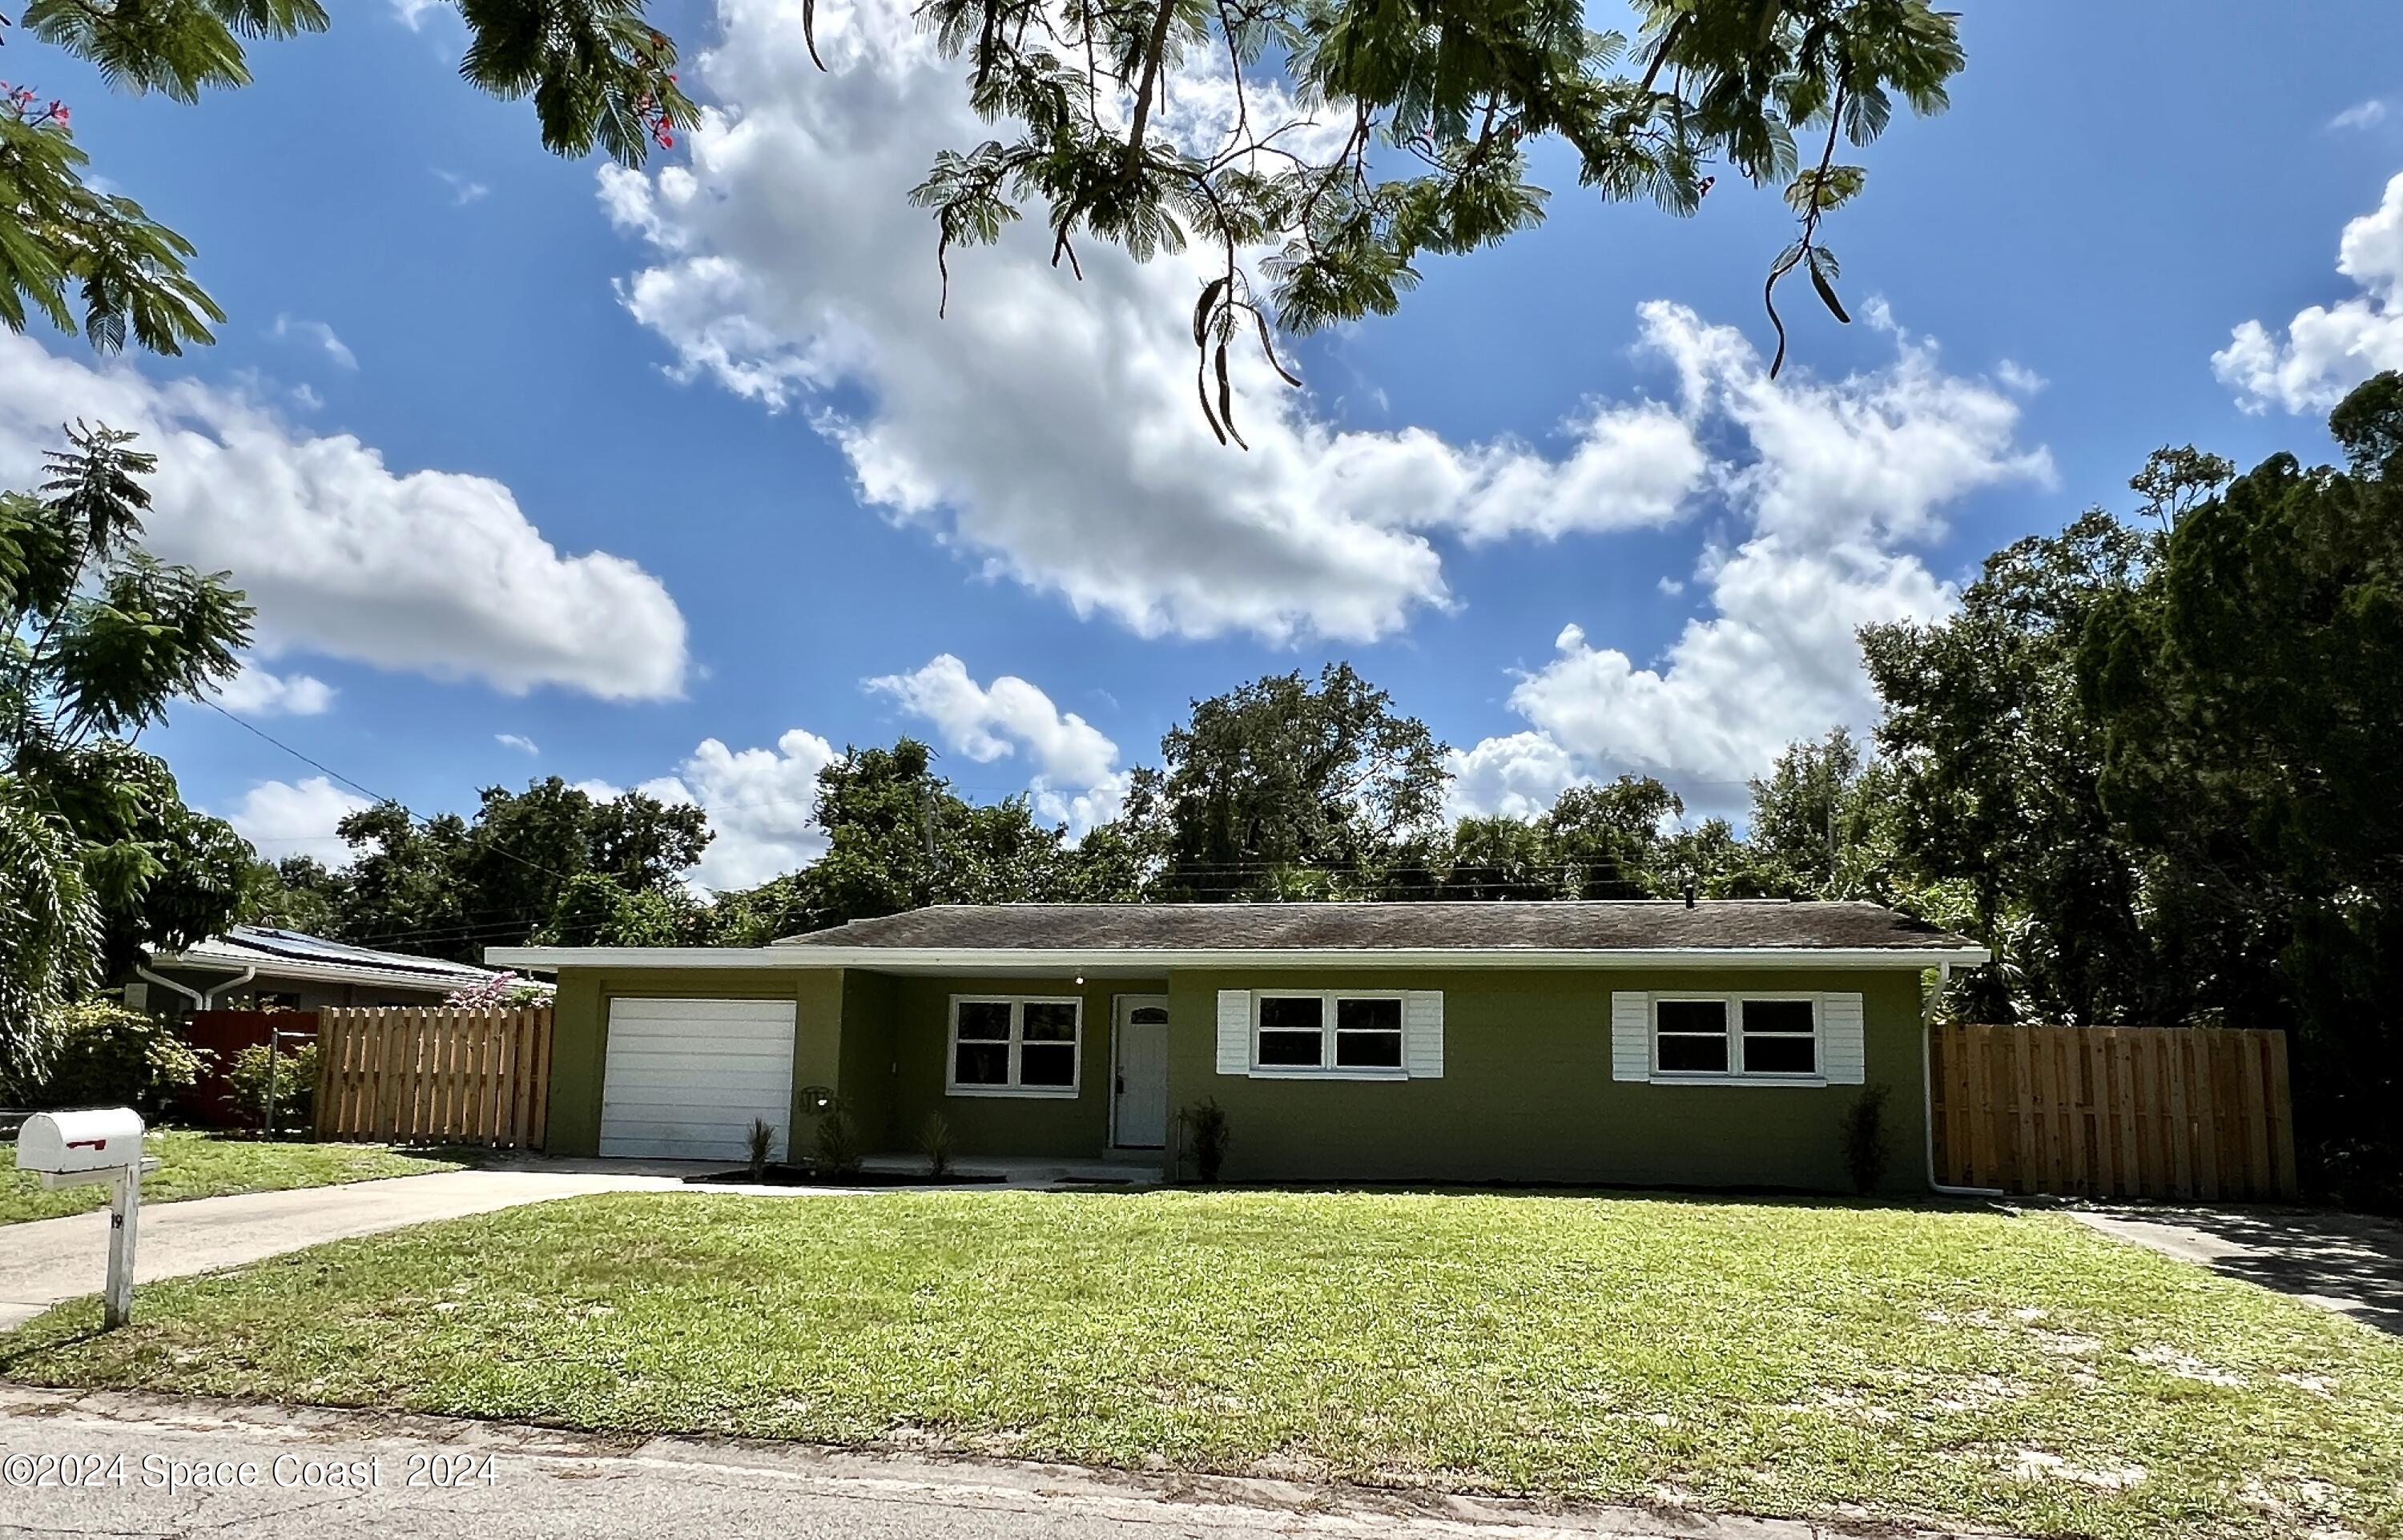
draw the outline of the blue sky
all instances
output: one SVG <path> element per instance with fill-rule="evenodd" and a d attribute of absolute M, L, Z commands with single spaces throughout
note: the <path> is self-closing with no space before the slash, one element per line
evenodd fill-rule
<path fill-rule="evenodd" d="M 1024 244 L 954 257 L 951 319 L 936 322 L 932 228 L 901 202 L 955 98 L 891 4 L 821 5 L 833 76 L 806 69 L 789 13 L 766 0 L 666 7 L 714 124 L 636 177 L 547 157 L 524 106 L 484 100 L 453 77 L 462 28 L 441 7 L 365 0 L 326 35 L 257 49 L 255 86 L 191 107 L 113 95 L 50 50 L 11 45 L 7 67 L 70 102 L 96 169 L 199 244 L 201 274 L 230 315 L 215 348 L 104 368 L 69 337 L 0 342 L 0 472 L 19 479 L 50 423 L 76 413 L 147 428 L 168 458 L 153 540 L 166 555 L 232 569 L 259 599 L 266 647 L 227 705 L 263 731 L 419 812 L 472 806 L 477 786 L 546 773 L 698 798 L 726 833 L 703 881 L 751 881 L 809 855 L 808 780 L 829 748 L 918 733 L 979 798 L 1028 790 L 1072 825 L 1095 816 L 1190 700 L 1257 674 L 1348 658 L 1463 754 L 1459 806 L 1525 811 L 1574 778 L 1643 769 L 1721 806 L 1785 739 L 1870 719 L 1848 634 L 1861 619 L 1938 614 L 1986 551 L 2123 492 L 2150 447 L 2191 440 L 2249 464 L 2279 447 L 2324 454 L 2321 403 L 2403 349 L 2403 51 L 2384 5 L 2315 6 L 2305 27 L 2233 7 L 2044 0 L 1969 8 L 1953 108 L 1868 150 L 1869 196 L 1829 226 L 1860 324 L 1841 330 L 1796 292 L 1794 367 L 1777 386 L 1761 378 L 1760 273 L 1789 229 L 1775 195 L 1723 181 L 1693 220 L 1594 201 L 1550 158 L 1549 224 L 1493 253 L 1434 263 L 1401 314 L 1297 344 L 1306 395 L 1243 380 L 1253 454 L 1218 450 L 1190 406 L 1189 270 L 1092 257 L 1078 288 Z M 196 803 L 233 816 L 267 851 L 334 857 L 342 788 L 222 715 L 186 708 L 153 737 Z M 1197 122 L 1211 100 L 1202 78 L 1178 100 Z"/>

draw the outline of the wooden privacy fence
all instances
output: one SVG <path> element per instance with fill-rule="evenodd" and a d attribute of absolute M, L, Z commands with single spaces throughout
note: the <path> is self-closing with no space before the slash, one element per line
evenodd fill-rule
<path fill-rule="evenodd" d="M 440 1006 L 324 1009 L 321 1013 L 319 1075 L 314 1104 L 316 1138 L 455 1144 L 538 1150 L 545 1145 L 553 1015 L 549 1006 L 505 1008 Z"/>
<path fill-rule="evenodd" d="M 1932 1029 L 1933 1119 L 1939 1177 L 1944 1184 L 2062 1195 L 2223 1200 L 2292 1199 L 2298 1193 L 2285 1037 L 2280 1031 L 2110 1027 L 1945 1025 Z"/>

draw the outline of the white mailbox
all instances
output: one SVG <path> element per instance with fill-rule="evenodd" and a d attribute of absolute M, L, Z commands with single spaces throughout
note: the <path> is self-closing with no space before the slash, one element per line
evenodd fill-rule
<path fill-rule="evenodd" d="M 21 1169 L 49 1174 L 108 1172 L 131 1165 L 138 1166 L 143 1158 L 144 1121 L 132 1108 L 103 1109 L 35 1114 L 23 1122 L 16 1144 L 17 1164 Z"/>
<path fill-rule="evenodd" d="M 144 1121 L 132 1108 L 34 1114 L 20 1128 L 16 1148 L 18 1168 L 38 1172 L 45 1187 L 111 1184 L 111 1229 L 104 1311 L 104 1325 L 111 1328 L 124 1325 L 130 1317 L 142 1176 L 159 1164 L 144 1156 Z"/>

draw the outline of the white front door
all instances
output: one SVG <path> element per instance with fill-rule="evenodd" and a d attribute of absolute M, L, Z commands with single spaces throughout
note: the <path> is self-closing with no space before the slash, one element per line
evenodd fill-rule
<path fill-rule="evenodd" d="M 1167 1130 L 1167 997 L 1160 995 L 1120 995 L 1116 997 L 1114 1044 L 1113 1146 L 1120 1148 L 1164 1148 Z"/>
<path fill-rule="evenodd" d="M 618 998 L 610 1002 L 599 1151 L 604 1156 L 730 1160 L 744 1159 L 755 1117 L 775 1129 L 771 1158 L 784 1159 L 788 1143 L 796 1014 L 795 1001 Z"/>

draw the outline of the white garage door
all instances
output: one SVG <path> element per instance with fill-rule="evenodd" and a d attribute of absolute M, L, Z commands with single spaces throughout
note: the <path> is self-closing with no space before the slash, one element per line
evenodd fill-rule
<path fill-rule="evenodd" d="M 605 1156 L 743 1160 L 748 1154 L 748 1132 L 756 1117 L 776 1129 L 773 1157 L 785 1158 L 790 1116 L 796 1006 L 793 1001 L 619 998 L 610 1004 L 599 1153 Z"/>

